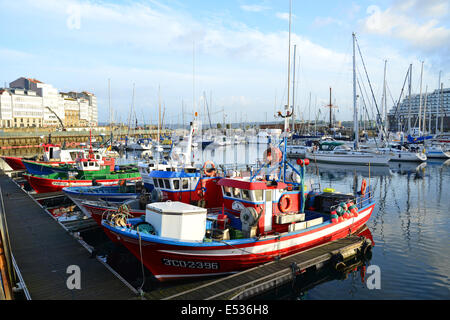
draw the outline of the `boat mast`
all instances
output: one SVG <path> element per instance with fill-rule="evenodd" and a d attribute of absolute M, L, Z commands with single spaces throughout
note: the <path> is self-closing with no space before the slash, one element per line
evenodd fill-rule
<path fill-rule="evenodd" d="M 421 72 L 420 89 L 419 107 L 418 117 L 419 123 L 419 135 L 421 130 L 422 127 L 421 122 L 422 104 L 422 89 L 423 71 L 423 66 L 424 62 L 422 60 Z"/>
<path fill-rule="evenodd" d="M 356 84 L 356 65 L 355 44 L 355 33 L 352 33 L 353 41 L 353 99 L 354 119 L 354 124 L 355 144 L 355 150 L 359 149 L 359 134 L 357 105 Z M 330 109 L 331 111 L 331 106 Z"/>
<path fill-rule="evenodd" d="M 386 78 L 386 74 L 387 60 L 385 60 L 384 72 L 383 89 L 383 98 L 382 103 L 384 103 L 384 125 L 386 136 L 388 133 L 388 124 L 387 109 L 387 105 Z M 386 137 L 385 137 L 386 139 L 388 138 Z M 383 111 L 383 106 L 382 109 Z"/>
<path fill-rule="evenodd" d="M 294 111 L 295 105 L 295 74 L 296 56 L 296 45 L 294 45 L 293 62 L 293 72 L 292 91 L 292 130 L 290 131 L 294 132 L 295 130 L 295 115 Z"/>
<path fill-rule="evenodd" d="M 289 119 L 288 114 L 290 106 L 290 58 L 291 38 L 291 18 L 292 0 L 290 0 L 289 3 L 289 38 L 288 59 L 288 71 L 287 92 L 287 102 L 286 111 L 287 111 L 285 119 L 284 131 L 287 132 L 289 129 Z"/>
<path fill-rule="evenodd" d="M 408 117 L 408 134 L 412 133 L 411 132 L 411 102 L 412 104 L 411 97 L 411 91 L 412 73 L 412 64 L 410 64 L 409 79 L 409 100 Z"/>
<path fill-rule="evenodd" d="M 427 86 L 426 86 L 424 102 L 424 106 L 423 119 L 423 132 L 425 135 L 426 129 L 426 116 L 427 100 Z"/>
<path fill-rule="evenodd" d="M 441 76 L 441 72 L 443 71 L 440 71 L 439 74 L 438 91 L 438 100 L 436 104 L 436 109 L 435 130 L 435 134 L 439 133 L 438 132 L 438 119 L 439 113 L 440 95 L 440 90 Z"/>
<path fill-rule="evenodd" d="M 160 132 L 161 114 L 161 108 L 160 91 L 160 87 L 159 85 L 158 94 L 158 120 L 157 135 L 157 139 L 158 145 L 159 147 L 160 139 Z"/>

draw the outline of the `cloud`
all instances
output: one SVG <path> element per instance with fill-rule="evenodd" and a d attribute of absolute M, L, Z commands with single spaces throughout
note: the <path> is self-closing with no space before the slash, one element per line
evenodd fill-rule
<path fill-rule="evenodd" d="M 318 27 L 323 27 L 332 24 L 336 24 L 340 26 L 344 25 L 343 24 L 342 21 L 339 20 L 334 18 L 328 17 L 316 17 L 313 22 L 313 26 Z"/>
<path fill-rule="evenodd" d="M 266 6 L 260 5 L 255 4 L 253 5 L 241 5 L 240 8 L 245 11 L 254 12 L 259 12 L 264 11 L 269 9 L 271 8 Z"/>
<path fill-rule="evenodd" d="M 284 20 L 289 21 L 289 13 L 287 13 L 277 12 L 276 15 L 277 18 Z M 292 15 L 292 19 L 294 19 L 296 17 L 293 13 Z"/>
<path fill-rule="evenodd" d="M 410 0 L 408 1 L 397 1 L 390 7 L 383 10 L 379 7 L 374 5 L 368 7 L 366 11 L 368 15 L 362 22 L 363 31 L 372 34 L 379 36 L 385 39 L 396 40 L 400 40 L 399 45 L 405 46 L 404 50 L 411 51 L 423 56 L 422 60 L 427 60 L 432 65 L 434 69 L 450 68 L 450 29 L 448 23 L 448 2 L 439 0 L 420 1 L 416 0 Z"/>

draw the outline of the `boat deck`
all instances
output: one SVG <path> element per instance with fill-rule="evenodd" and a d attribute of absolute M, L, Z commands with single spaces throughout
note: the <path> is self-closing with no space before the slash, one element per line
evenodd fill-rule
<path fill-rule="evenodd" d="M 350 236 L 345 238 L 321 245 L 281 259 L 277 261 L 270 262 L 235 274 L 218 279 L 206 280 L 200 283 L 190 284 L 185 284 L 153 291 L 146 294 L 147 299 L 180 300 L 236 300 L 247 299 L 273 288 L 293 280 L 297 274 L 303 270 L 313 267 L 319 267 L 333 260 L 333 258 L 340 254 L 344 256 L 353 256 L 359 253 L 367 240 L 363 237 L 354 236 Z"/>
<path fill-rule="evenodd" d="M 98 259 L 91 255 L 87 247 L 82 242 L 74 237 L 28 194 L 19 187 L 6 175 L 1 172 L 0 177 L 1 194 L 3 199 L 0 203 L 6 216 L 10 236 L 11 250 L 32 300 L 115 300 L 138 299 L 137 292 L 122 279 Z M 72 275 L 72 272 L 67 273 L 67 268 L 72 265 L 80 267 L 81 283 L 81 289 L 69 289 L 67 285 L 68 278 Z"/>

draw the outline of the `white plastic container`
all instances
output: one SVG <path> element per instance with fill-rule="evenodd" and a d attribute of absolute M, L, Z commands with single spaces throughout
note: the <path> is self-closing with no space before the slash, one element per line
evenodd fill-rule
<path fill-rule="evenodd" d="M 206 209 L 180 202 L 159 202 L 146 205 L 146 215 L 145 220 L 153 226 L 159 236 L 185 241 L 203 241 L 206 230 L 206 221 L 207 211 Z"/>

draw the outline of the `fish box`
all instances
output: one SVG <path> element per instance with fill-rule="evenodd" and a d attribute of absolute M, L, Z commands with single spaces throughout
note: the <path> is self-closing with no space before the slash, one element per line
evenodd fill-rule
<path fill-rule="evenodd" d="M 290 232 L 302 230 L 306 228 L 306 222 L 297 222 L 299 223 L 294 223 L 289 225 L 288 230 Z"/>
<path fill-rule="evenodd" d="M 305 218 L 305 214 L 303 213 L 300 213 L 296 214 L 278 214 L 276 217 L 275 222 L 278 224 L 283 224 L 295 222 L 299 221 L 303 221 Z"/>
<path fill-rule="evenodd" d="M 316 218 L 308 221 L 306 221 L 306 228 L 310 228 L 310 227 L 318 225 L 322 223 L 323 223 L 323 219 L 321 216 L 320 218 Z"/>
<path fill-rule="evenodd" d="M 206 230 L 206 222 L 207 210 L 203 208 L 180 202 L 158 202 L 149 204 L 146 207 L 146 212 L 145 221 L 151 224 L 155 229 L 158 236 L 170 238 L 185 241 L 203 241 Z"/>

